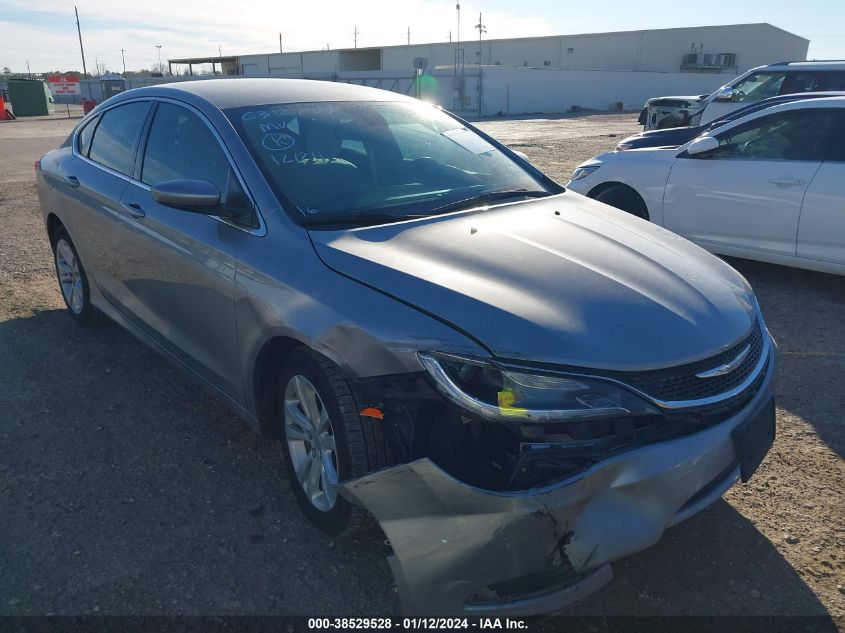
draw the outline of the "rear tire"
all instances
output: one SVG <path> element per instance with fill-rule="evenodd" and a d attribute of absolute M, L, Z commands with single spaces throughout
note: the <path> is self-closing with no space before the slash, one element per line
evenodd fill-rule
<path fill-rule="evenodd" d="M 70 315 L 78 323 L 85 326 L 91 326 L 101 321 L 102 313 L 90 302 L 90 287 L 87 275 L 71 238 L 64 227 L 60 226 L 54 231 L 52 244 L 54 255 L 54 262 L 59 288 L 66 306 Z"/>
<path fill-rule="evenodd" d="M 335 489 L 338 482 L 354 479 L 389 465 L 382 429 L 370 419 L 361 417 L 349 384 L 334 364 L 325 357 L 301 347 L 289 355 L 279 375 L 277 384 L 278 404 L 277 409 L 285 463 L 293 491 L 304 514 L 320 530 L 332 537 L 349 537 L 370 527 L 373 521 L 364 509 L 354 505 L 338 494 Z"/>
<path fill-rule="evenodd" d="M 612 185 L 600 190 L 595 193 L 591 192 L 589 196 L 598 201 L 649 221 L 649 215 L 645 203 L 636 191 L 624 185 Z"/>

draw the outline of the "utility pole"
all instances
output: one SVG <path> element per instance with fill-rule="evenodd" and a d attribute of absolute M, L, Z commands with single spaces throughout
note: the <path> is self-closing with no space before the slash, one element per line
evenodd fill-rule
<path fill-rule="evenodd" d="M 121 50 L 122 58 L 123 70 L 124 76 L 126 72 L 125 59 L 125 49 L 119 49 Z"/>
<path fill-rule="evenodd" d="M 460 46 L 460 4 L 458 3 L 456 4 L 457 18 L 457 31 L 456 42 L 459 48 Z"/>
<path fill-rule="evenodd" d="M 482 87 L 482 72 L 481 68 L 482 62 L 482 36 L 487 30 L 482 21 L 482 14 L 479 12 L 479 21 L 475 28 L 479 29 L 479 56 L 478 63 L 479 67 L 478 84 L 478 113 L 479 117 L 482 116 L 483 90 Z"/>
<path fill-rule="evenodd" d="M 479 13 L 479 23 L 473 27 L 479 30 L 479 58 L 478 63 L 480 67 L 482 63 L 482 34 L 488 32 L 486 28 L 482 23 L 482 15 L 483 14 Z"/>
<path fill-rule="evenodd" d="M 32 74 L 31 72 L 29 60 L 27 59 L 26 63 L 27 65 L 28 76 L 31 81 L 32 78 Z"/>
<path fill-rule="evenodd" d="M 411 32 L 410 27 L 408 27 L 407 32 L 407 45 L 410 46 L 410 34 Z"/>
<path fill-rule="evenodd" d="M 163 76 L 163 73 L 161 61 L 161 50 L 162 46 L 160 45 L 155 45 L 158 51 L 158 72 L 162 74 Z"/>
<path fill-rule="evenodd" d="M 87 72 L 82 39 L 77 7 L 74 7 L 76 17 L 76 21 L 78 33 L 81 54 L 83 67 L 83 75 L 87 77 Z"/>
<path fill-rule="evenodd" d="M 357 48 L 357 39 L 359 31 L 358 32 L 357 25 L 354 29 L 354 48 Z"/>
<path fill-rule="evenodd" d="M 283 51 L 282 33 L 279 33 L 279 45 L 280 53 L 284 52 Z"/>

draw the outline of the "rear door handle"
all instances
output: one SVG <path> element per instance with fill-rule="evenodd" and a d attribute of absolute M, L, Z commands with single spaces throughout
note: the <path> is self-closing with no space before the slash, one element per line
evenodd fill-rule
<path fill-rule="evenodd" d="M 144 218 L 146 214 L 140 204 L 136 203 L 126 203 L 123 205 L 127 210 L 130 217 L 134 219 L 139 219 Z"/>
<path fill-rule="evenodd" d="M 69 187 L 76 188 L 80 186 L 80 182 L 76 176 L 69 175 L 64 177 L 64 181 Z"/>
<path fill-rule="evenodd" d="M 780 187 L 799 186 L 804 184 L 804 180 L 796 178 L 786 177 L 782 177 L 778 178 L 770 179 L 769 182 L 776 185 Z"/>

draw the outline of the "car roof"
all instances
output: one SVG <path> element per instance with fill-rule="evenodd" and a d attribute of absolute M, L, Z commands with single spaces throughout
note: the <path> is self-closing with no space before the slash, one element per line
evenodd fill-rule
<path fill-rule="evenodd" d="M 784 61 L 758 67 L 752 70 L 761 70 L 771 68 L 794 70 L 845 70 L 845 60 L 814 60 L 812 61 Z"/>
<path fill-rule="evenodd" d="M 186 98 L 190 101 L 200 98 L 221 109 L 249 106 L 311 102 L 364 101 L 416 101 L 407 96 L 384 90 L 339 82 L 301 79 L 261 78 L 250 78 L 235 77 L 223 79 L 209 79 L 182 81 L 135 89 L 120 93 L 121 100 L 148 96 L 159 97 Z"/>

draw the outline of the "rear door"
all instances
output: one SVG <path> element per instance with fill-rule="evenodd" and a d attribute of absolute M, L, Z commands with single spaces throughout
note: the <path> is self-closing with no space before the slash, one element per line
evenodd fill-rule
<path fill-rule="evenodd" d="M 135 179 L 127 187 L 122 200 L 123 206 L 134 210 L 137 218 L 128 249 L 131 255 L 124 271 L 124 282 L 134 297 L 136 321 L 160 345 L 236 400 L 242 400 L 233 295 L 237 253 L 254 237 L 249 224 L 241 225 L 212 216 L 164 206 L 154 200 L 150 188 L 164 181 L 180 179 L 202 179 L 213 183 L 229 201 L 245 194 L 218 136 L 202 114 L 186 105 L 168 101 L 158 101 L 142 151 Z"/>
<path fill-rule="evenodd" d="M 68 228 L 86 268 L 107 300 L 124 313 L 132 310 L 132 299 L 121 282 L 125 265 L 124 254 L 131 221 L 127 212 L 120 204 L 121 197 L 127 186 L 135 164 L 137 146 L 151 105 L 151 101 L 141 100 L 118 105 L 107 110 L 79 131 L 74 150 L 76 159 L 65 169 L 64 180 L 70 208 Z"/>
<path fill-rule="evenodd" d="M 799 257 L 845 265 L 845 114 L 839 113 L 836 134 L 826 157 L 806 192 L 800 218 L 797 248 Z"/>
<path fill-rule="evenodd" d="M 664 226 L 706 246 L 720 246 L 766 252 L 794 257 L 796 253 L 796 238 L 804 193 L 822 162 L 835 116 L 833 108 L 818 108 L 785 111 L 760 117 L 744 124 L 736 125 L 715 135 L 721 145 L 713 151 L 693 156 L 681 154 L 670 171 L 664 197 Z"/>

